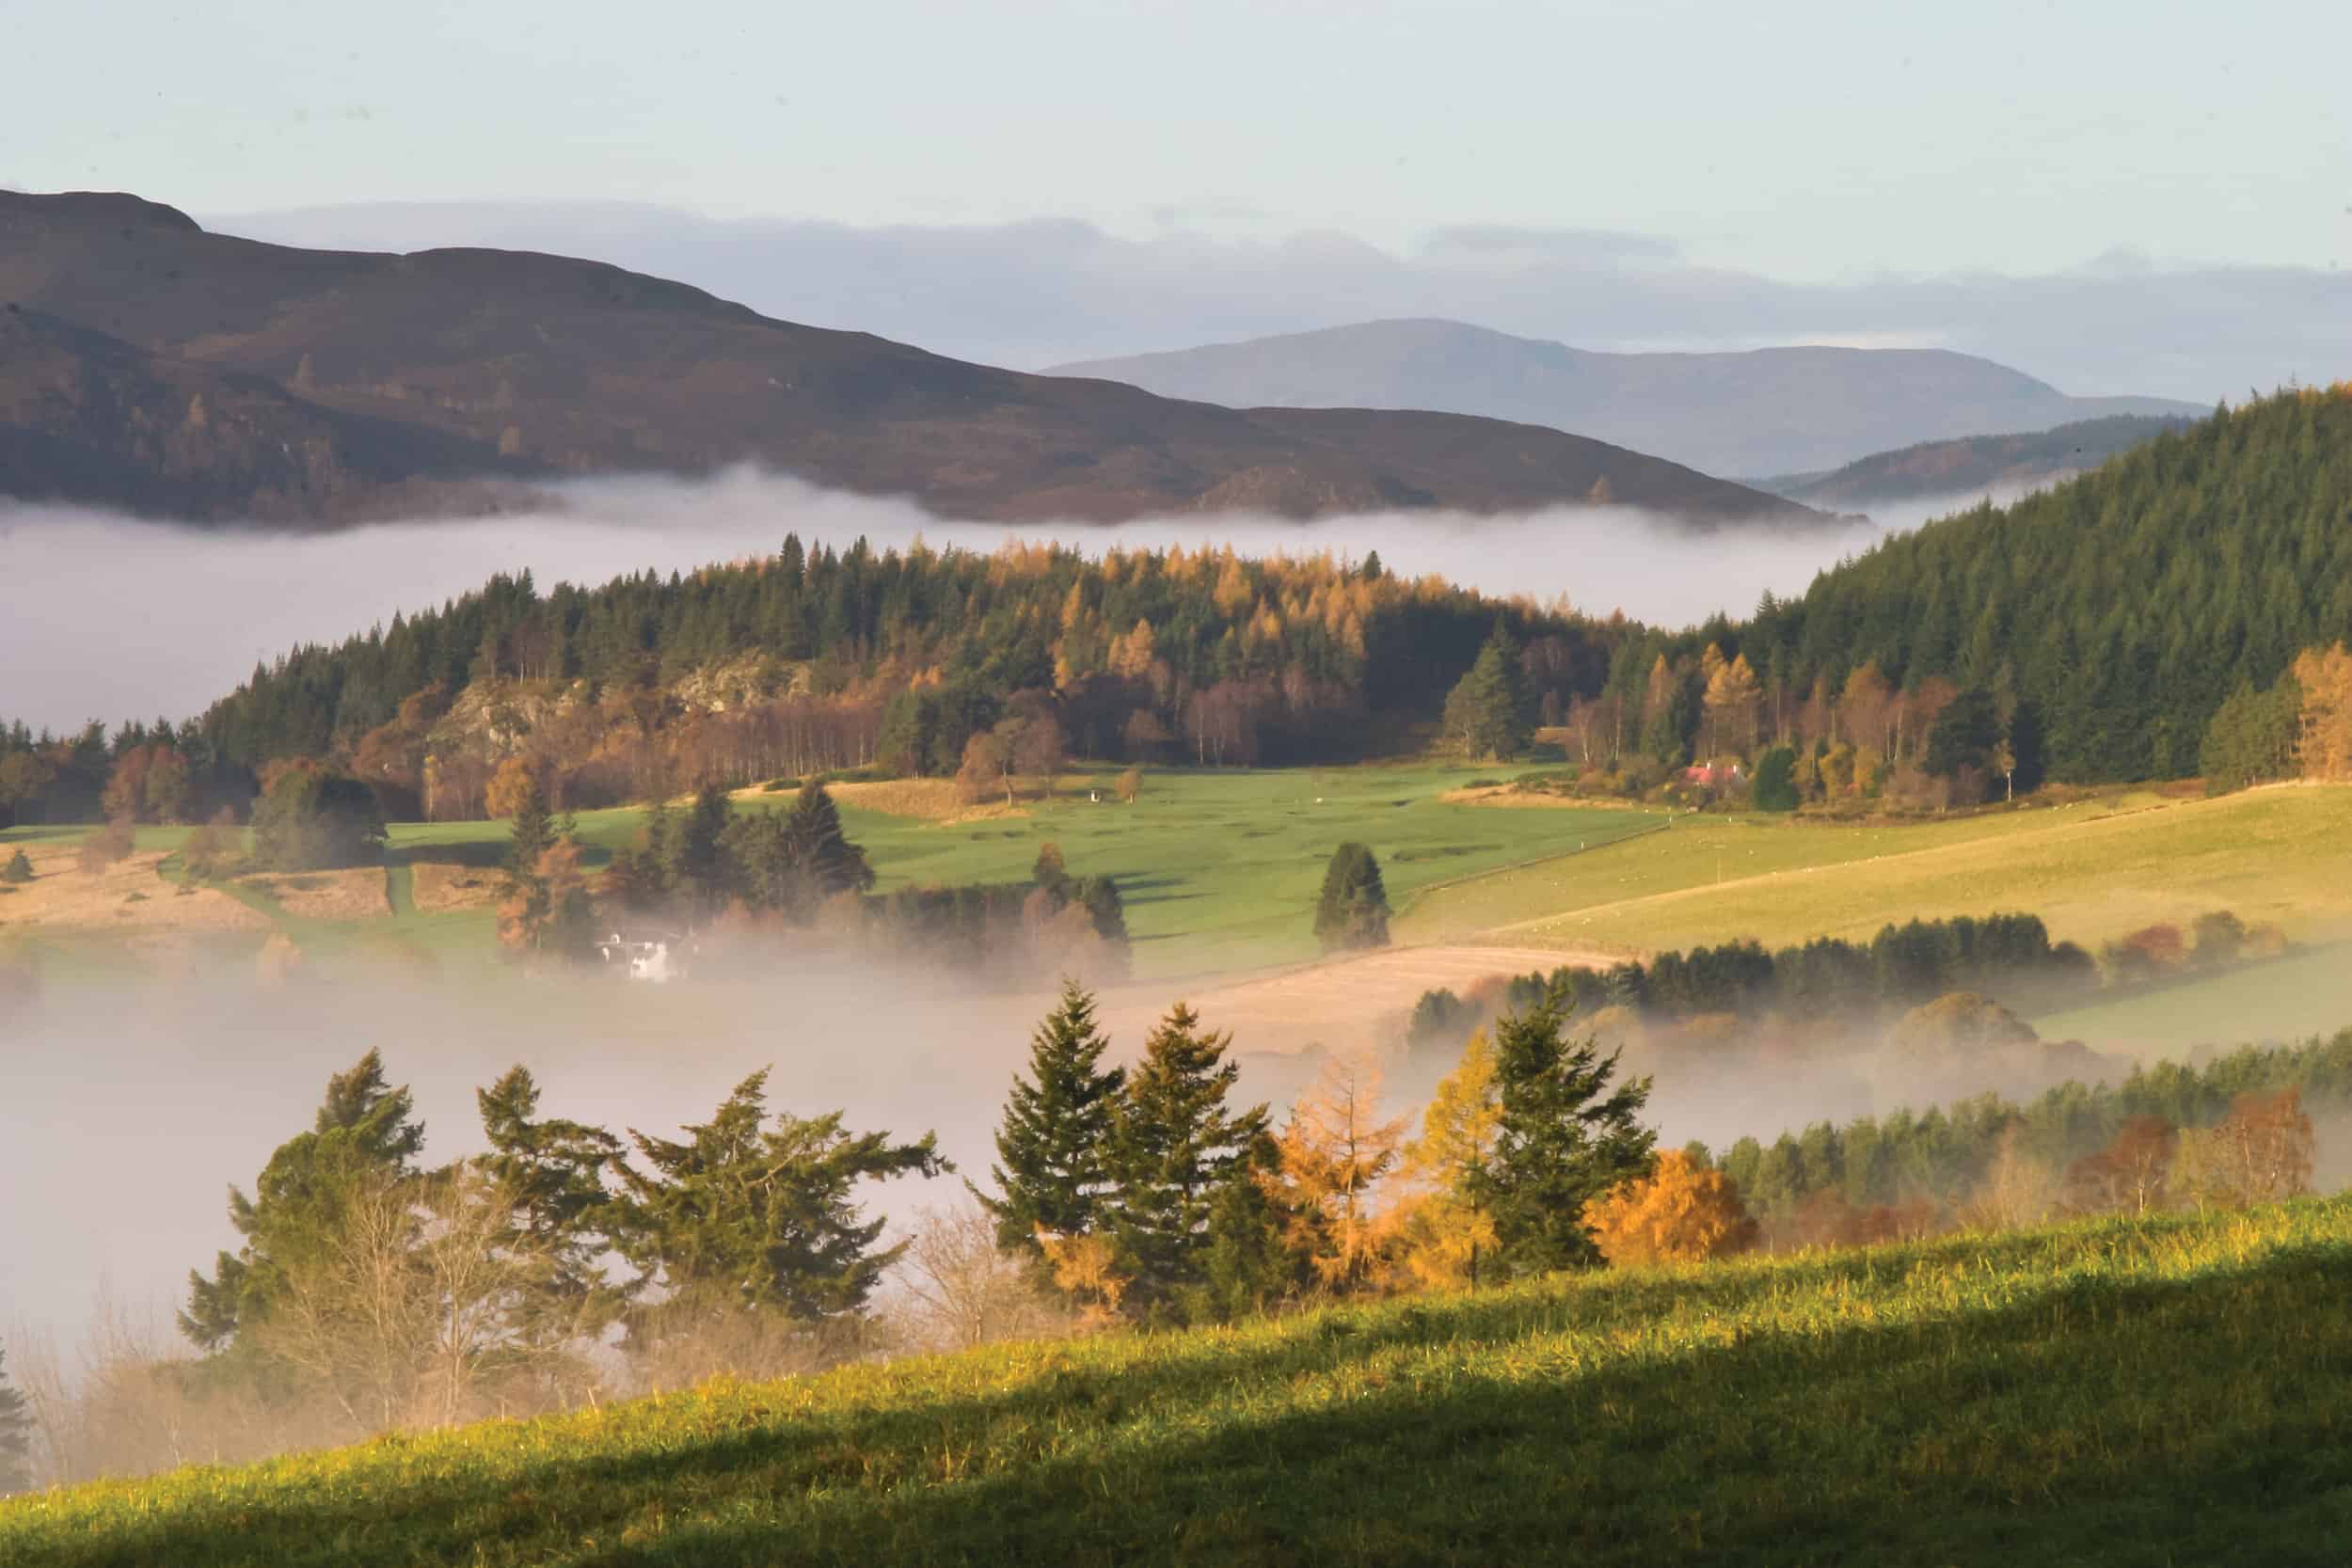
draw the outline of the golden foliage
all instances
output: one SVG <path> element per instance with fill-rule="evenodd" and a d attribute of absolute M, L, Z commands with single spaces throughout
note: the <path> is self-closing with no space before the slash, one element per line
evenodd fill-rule
<path fill-rule="evenodd" d="M 1367 1059 L 1351 1054 L 1329 1057 L 1316 1084 L 1297 1101 L 1278 1142 L 1279 1164 L 1266 1180 L 1287 1218 L 1284 1243 L 1308 1263 L 1323 1285 L 1333 1290 L 1361 1289 L 1384 1284 L 1389 1271 L 1388 1242 L 1391 1227 L 1375 1215 L 1371 1192 L 1396 1162 L 1406 1119 L 1379 1120 L 1380 1072 Z"/>
<path fill-rule="evenodd" d="M 1457 1069 L 1438 1084 L 1423 1115 L 1422 1134 L 1404 1149 L 1400 1173 L 1410 1190 L 1394 1215 L 1400 1262 L 1416 1283 L 1428 1288 L 1477 1287 L 1484 1265 L 1493 1257 L 1497 1245 L 1494 1223 L 1478 1186 L 1495 1150 L 1502 1113 L 1494 1053 L 1486 1030 L 1471 1035 Z"/>
<path fill-rule="evenodd" d="M 1758 1232 L 1729 1179 L 1719 1171 L 1699 1168 L 1687 1153 L 1676 1149 L 1661 1155 L 1651 1175 L 1624 1184 L 1590 1207 L 1585 1219 L 1603 1256 L 1613 1267 L 1695 1261 L 1740 1253 L 1755 1246 Z"/>

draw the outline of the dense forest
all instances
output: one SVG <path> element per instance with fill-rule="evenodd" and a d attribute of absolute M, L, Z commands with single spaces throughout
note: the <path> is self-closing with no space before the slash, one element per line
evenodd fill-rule
<path fill-rule="evenodd" d="M 1229 550 L 1113 551 L 1096 561 L 1070 548 L 1013 546 L 995 552 L 807 548 L 792 535 L 774 557 L 665 578 L 648 574 L 541 594 L 526 574 L 331 647 L 306 647 L 262 668 L 197 725 L 214 753 L 250 769 L 291 755 L 326 759 L 378 786 L 393 815 L 473 816 L 500 761 L 524 752 L 561 803 L 573 806 L 878 762 L 902 773 L 957 773 L 973 736 L 1013 722 L 1086 756 L 1231 764 L 1339 759 L 1361 754 L 1435 721 L 1448 689 L 1501 625 L 1528 673 L 1530 701 L 1559 704 L 1603 682 L 1615 649 L 1640 629 L 1385 572 L 1375 557 L 1349 565 L 1327 556 L 1246 560 Z"/>
<path fill-rule="evenodd" d="M 1915 692 L 1933 678 L 1994 693 L 2036 711 L 2040 745 L 2052 776 L 2087 783 L 2196 775 L 2209 722 L 2234 690 L 2275 684 L 2303 650 L 2352 637 L 2352 383 L 2261 399 L 2147 444 L 2078 479 L 2001 509 L 1987 506 L 1925 526 L 1820 577 L 1803 598 L 1769 602 L 1724 641 L 1786 702 L 1838 693 L 1867 665 L 1898 692 Z"/>
<path fill-rule="evenodd" d="M 1764 596 L 1753 617 L 1668 633 L 1477 592 L 1324 555 L 1248 560 L 1228 549 L 1084 552 L 1017 544 L 996 551 L 808 547 L 790 534 L 773 558 L 540 593 L 528 572 L 342 642 L 294 649 L 190 723 L 97 727 L 63 738 L 0 725 L 0 812 L 38 820 L 197 819 L 250 800 L 273 764 L 307 758 L 367 782 L 390 817 L 479 817 L 499 766 L 521 756 L 563 806 L 586 806 L 874 764 L 906 774 L 1048 772 L 1061 756 L 1232 765 L 1341 761 L 1446 740 L 1469 754 L 1517 754 L 1536 726 L 1556 726 L 1585 782 L 1631 796 L 1678 788 L 1692 763 L 1710 794 L 1769 783 L 1770 804 L 1887 800 L 1939 807 L 2034 787 L 2044 776 L 2086 784 L 2207 774 L 2230 785 L 2297 771 L 2297 735 L 2344 704 L 2312 689 L 2315 653 L 2352 636 L 2352 384 L 2266 398 L 2157 439 L 2048 493 L 1937 521 L 1820 575 L 1801 598 Z M 137 799 L 104 799 L 124 758 L 136 752 Z"/>

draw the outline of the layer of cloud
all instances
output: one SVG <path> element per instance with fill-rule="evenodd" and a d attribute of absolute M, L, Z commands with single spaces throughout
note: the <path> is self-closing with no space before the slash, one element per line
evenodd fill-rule
<path fill-rule="evenodd" d="M 1841 283 L 1795 283 L 1682 261 L 1672 242 L 1651 235 L 1492 228 L 1441 230 L 1410 253 L 1392 253 L 1343 234 L 1215 238 L 1181 229 L 1131 240 L 1069 219 L 979 227 L 858 228 L 801 220 L 719 221 L 657 207 L 616 204 L 366 204 L 219 217 L 210 227 L 280 243 L 388 250 L 469 244 L 579 254 L 695 284 L 782 319 L 876 333 L 958 356 L 1023 369 L 1394 317 L 1438 316 L 1586 348 L 1735 348 L 1802 342 L 1932 344 L 1986 356 L 2032 373 L 2073 394 L 2169 396 L 2205 403 L 2286 383 L 2341 378 L 2352 316 L 2352 278 L 2335 270 L 2167 264 L 2109 255 L 2081 268 L 2047 276 L 1872 277 Z"/>
<path fill-rule="evenodd" d="M 1352 559 L 1376 549 L 1393 571 L 1438 574 L 1492 593 L 1560 596 L 1597 614 L 1618 609 L 1651 624 L 1692 624 L 1719 610 L 1743 613 L 1762 591 L 1799 592 L 1819 569 L 1869 543 L 1867 532 L 1727 531 L 1697 536 L 1627 510 L 1563 510 L 1488 519 L 1423 513 L 1369 515 L 1302 523 L 1252 515 L 1181 516 L 1120 525 L 1021 526 L 945 522 L 904 501 L 851 496 L 745 468 L 699 483 L 649 479 L 594 481 L 565 489 L 561 511 L 480 519 L 386 524 L 316 535 L 190 528 L 52 507 L 0 508 L 0 545 L 15 582 L 40 586 L 17 596 L 0 626 L 0 717 L 64 729 L 90 721 L 192 715 L 245 680 L 255 665 L 303 642 L 333 641 L 478 587 L 493 573 L 531 571 L 543 590 L 560 578 L 591 584 L 648 567 L 665 572 L 772 552 L 788 531 L 842 547 L 863 535 L 880 548 L 915 540 L 989 550 L 1011 539 L 1055 539 L 1094 551 L 1117 546 L 1230 545 L 1246 553 L 1331 551 Z"/>

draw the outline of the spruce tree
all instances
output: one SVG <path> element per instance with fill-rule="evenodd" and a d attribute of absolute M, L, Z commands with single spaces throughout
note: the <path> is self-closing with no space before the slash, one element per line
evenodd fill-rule
<path fill-rule="evenodd" d="M 1517 643 L 1499 624 L 1473 663 L 1446 699 L 1442 729 L 1448 741 L 1470 757 L 1508 758 L 1524 750 L 1531 736 L 1529 707 Z"/>
<path fill-rule="evenodd" d="M 1497 1022 L 1492 1036 L 1501 1113 L 1492 1154 L 1483 1171 L 1467 1180 L 1465 1196 L 1488 1208 L 1505 1266 L 1522 1275 L 1596 1263 L 1600 1258 L 1582 1218 L 1586 1203 L 1648 1168 L 1656 1135 L 1634 1119 L 1648 1100 L 1650 1079 L 1635 1078 L 1613 1085 L 1619 1053 L 1602 1055 L 1593 1036 L 1569 1041 L 1565 1033 L 1572 1005 L 1565 988 L 1554 984 L 1538 1003 Z"/>
<path fill-rule="evenodd" d="M 813 778 L 800 789 L 785 827 L 786 850 L 795 872 L 817 902 L 845 891 L 866 892 L 877 879 L 862 849 L 847 838 L 836 805 L 820 780 Z"/>
<path fill-rule="evenodd" d="M 1300 1258 L 1284 1241 L 1292 1217 L 1279 1197 L 1279 1185 L 1271 1179 L 1280 1163 L 1279 1149 L 1272 1134 L 1262 1132 L 1215 1192 L 1210 1203 L 1202 1283 L 1194 1297 L 1193 1318 L 1227 1322 L 1258 1314 L 1308 1284 Z"/>
<path fill-rule="evenodd" d="M 1231 1035 L 1205 1031 L 1190 1006 L 1178 1002 L 1147 1037 L 1142 1058 L 1127 1076 L 1110 1136 L 1110 1169 L 1118 1189 L 1113 1228 L 1123 1266 L 1133 1276 L 1130 1304 L 1145 1311 L 1202 1280 L 1210 1210 L 1218 1189 L 1234 1174 L 1267 1127 L 1267 1109 L 1263 1104 L 1234 1115 L 1228 1101 L 1239 1069 L 1227 1056 Z"/>
<path fill-rule="evenodd" d="M 1106 1149 L 1125 1078 L 1120 1069 L 1100 1066 L 1108 1042 L 1097 1027 L 1095 999 L 1073 981 L 1064 981 L 1059 1002 L 1033 1034 L 1026 1079 L 1016 1075 L 995 1139 L 999 1163 L 991 1171 L 1001 1196 L 973 1193 L 995 1221 L 999 1245 L 1036 1250 L 1039 1230 L 1063 1237 L 1092 1233 L 1103 1227 L 1110 1194 Z"/>
<path fill-rule="evenodd" d="M 669 869 L 672 890 L 685 899 L 692 915 L 712 915 L 724 906 L 732 889 L 734 865 L 725 847 L 733 810 L 727 792 L 715 783 L 704 785 L 683 820 L 675 825 Z"/>
<path fill-rule="evenodd" d="M 489 1153 L 476 1157 L 475 1167 L 493 1180 L 511 1212 L 510 1235 L 539 1253 L 549 1266 L 543 1300 L 532 1304 L 523 1316 L 537 1338 L 559 1339 L 598 1321 L 612 1295 L 595 1260 L 608 1246 L 612 1199 L 605 1184 L 605 1173 L 621 1160 L 622 1145 L 610 1132 L 564 1119 L 536 1119 L 540 1092 L 531 1072 L 517 1065 L 476 1096 Z"/>
<path fill-rule="evenodd" d="M 179 1325 L 191 1341 L 209 1353 L 221 1350 L 266 1313 L 287 1268 L 323 1252 L 339 1231 L 346 1203 L 365 1180 L 412 1177 L 424 1141 L 424 1127 L 413 1119 L 414 1101 L 406 1086 L 393 1088 L 386 1082 L 380 1054 L 372 1049 L 350 1069 L 332 1076 L 312 1129 L 278 1147 L 262 1171 L 251 1198 L 232 1186 L 230 1195 L 230 1221 L 245 1241 L 237 1254 L 219 1253 L 212 1277 L 191 1270 L 189 1307 L 179 1315 Z"/>
<path fill-rule="evenodd" d="M 804 1118 L 780 1113 L 766 1126 L 765 1069 L 740 1083 L 707 1124 L 686 1126 L 684 1142 L 654 1138 L 631 1129 L 628 1136 L 649 1170 L 620 1166 L 624 1193 L 615 1225 L 615 1247 L 638 1271 L 638 1285 L 657 1283 L 683 1304 L 766 1311 L 809 1325 L 862 1312 L 871 1291 L 906 1245 L 876 1247 L 886 1221 L 864 1219 L 850 1194 L 860 1181 L 913 1174 L 932 1177 L 954 1167 L 937 1153 L 934 1135 L 898 1145 L 884 1132 L 855 1134 L 842 1131 L 842 1112 Z"/>
<path fill-rule="evenodd" d="M 1316 911 L 1313 931 L 1326 953 L 1388 946 L 1390 909 L 1378 863 L 1368 846 L 1350 841 L 1338 846 L 1328 863 Z"/>
<path fill-rule="evenodd" d="M 519 887 L 535 880 L 540 856 L 558 840 L 555 820 L 535 768 L 528 776 L 528 785 L 514 813 L 504 870 L 511 885 Z"/>
<path fill-rule="evenodd" d="M 0 1349 L 0 1497 L 25 1490 L 31 1485 L 30 1462 L 31 1418 L 26 1399 L 12 1384 L 6 1372 L 5 1349 Z"/>

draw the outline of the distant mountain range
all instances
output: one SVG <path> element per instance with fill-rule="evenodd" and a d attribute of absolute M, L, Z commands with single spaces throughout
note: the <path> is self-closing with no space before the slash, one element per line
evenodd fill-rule
<path fill-rule="evenodd" d="M 2210 410 L 2161 398 L 2076 398 L 1991 360 L 1938 350 L 1787 347 L 1735 353 L 1599 353 L 1494 332 L 1450 320 L 1383 321 L 1173 352 L 1059 365 L 1048 372 L 1119 379 L 1161 394 L 1235 406 L 1416 407 L 1486 416 L 1571 430 L 1722 475 L 1823 471 L 1895 447 L 1977 435 L 2038 430 L 2109 415 L 2199 416 Z"/>
<path fill-rule="evenodd" d="M 630 472 L 698 474 L 749 459 L 850 492 L 908 495 L 946 517 L 1115 520 L 1186 511 L 1247 510 L 1291 515 L 1411 507 L 1486 512 L 1612 500 L 1701 523 L 1828 521 L 1807 508 L 1639 452 L 1553 428 L 1445 413 L 1283 407 L 1245 411 L 1165 398 L 1115 382 L 1025 374 L 957 361 L 874 337 L 776 322 L 692 288 L 596 263 L 525 252 L 453 248 L 400 255 L 291 248 L 208 233 L 177 210 L 122 195 L 0 196 L 0 494 L 87 501 L 186 516 L 309 521 L 504 507 L 547 478 Z"/>
<path fill-rule="evenodd" d="M 1871 456 L 1825 473 L 1799 474 L 1753 482 L 1759 487 L 1811 506 L 1859 512 L 1888 503 L 1989 495 L 2004 500 L 2092 469 L 2113 457 L 2192 422 L 2188 418 L 2121 415 L 2058 426 L 2046 432 L 1973 436 L 1924 443 Z"/>

